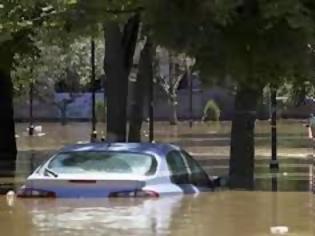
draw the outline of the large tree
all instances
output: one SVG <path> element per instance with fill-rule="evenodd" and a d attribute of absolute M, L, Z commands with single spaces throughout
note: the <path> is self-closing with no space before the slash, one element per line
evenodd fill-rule
<path fill-rule="evenodd" d="M 315 10 L 313 1 L 307 0 L 244 0 L 240 1 L 228 0 L 224 1 L 188 0 L 183 1 L 173 0 L 152 0 L 146 6 L 148 20 L 155 32 L 154 37 L 163 45 L 183 51 L 196 58 L 196 66 L 201 72 L 203 78 L 223 78 L 229 75 L 237 84 L 235 99 L 235 112 L 232 124 L 231 141 L 230 172 L 230 187 L 235 188 L 253 188 L 254 182 L 254 132 L 257 102 L 262 93 L 262 89 L 268 84 L 276 87 L 284 78 L 293 76 L 298 73 L 307 74 L 310 68 L 308 44 L 314 42 L 314 16 Z"/>
<path fill-rule="evenodd" d="M 12 96 L 13 98 L 13 87 L 10 75 L 10 69 L 12 62 L 9 60 L 13 60 L 12 52 L 5 51 L 8 49 L 8 44 L 2 44 L 0 48 L 0 55 L 6 55 L 8 60 L 5 64 L 3 60 L 0 63 L 0 106 L 2 113 L 0 120 L 0 170 L 3 175 L 3 171 L 9 171 L 14 170 L 14 166 L 10 166 L 14 163 L 11 161 L 16 159 L 15 158 L 17 151 L 16 147 L 13 114 Z"/>
<path fill-rule="evenodd" d="M 11 174 L 14 169 L 14 165 L 17 151 L 15 137 L 13 106 L 12 100 L 13 98 L 13 84 L 11 76 L 11 72 L 16 62 L 16 54 L 22 56 L 37 53 L 36 47 L 34 45 L 33 37 L 39 27 L 58 28 L 63 27 L 67 21 L 63 15 L 76 1 L 71 0 L 55 1 L 34 1 L 3 0 L 0 4 L 0 86 L 0 102 L 3 114 L 1 117 L 0 128 L 0 170 L 2 174 L 7 169 Z"/>
<path fill-rule="evenodd" d="M 125 142 L 127 138 L 127 109 L 128 87 L 129 75 L 133 62 L 133 58 L 137 42 L 140 22 L 139 15 L 137 14 L 129 18 L 129 20 L 123 26 L 122 31 L 118 22 L 112 21 L 107 22 L 104 26 L 105 36 L 105 49 L 104 70 L 106 74 L 107 86 L 106 96 L 107 100 L 107 137 L 109 140 L 116 141 Z"/>
<path fill-rule="evenodd" d="M 13 48 L 17 45 L 24 45 L 26 43 L 13 39 L 12 35 L 26 29 L 30 31 L 29 33 L 23 33 L 22 36 L 27 38 L 30 34 L 39 29 L 47 28 L 53 39 L 59 38 L 59 42 L 67 34 L 75 38 L 82 34 L 87 35 L 95 36 L 95 32 L 99 32 L 100 25 L 104 25 L 106 40 L 106 47 L 104 67 L 107 78 L 107 88 L 108 118 L 108 135 L 117 141 L 125 141 L 126 137 L 127 105 L 128 78 L 133 58 L 134 50 L 138 35 L 139 21 L 139 17 L 138 13 L 140 9 L 136 1 L 123 0 L 114 2 L 110 1 L 92 0 L 88 2 L 80 0 L 73 0 L 53 1 L 54 0 L 43 3 L 40 1 L 6 1 L 1 4 L 0 10 L 1 18 L 0 25 L 1 32 L 0 43 L 5 46 L 4 42 L 10 42 L 10 55 L 13 59 L 17 51 Z M 12 63 L 6 67 L 6 74 L 9 75 L 12 67 L 13 60 L 12 58 Z M 14 137 L 14 129 L 11 129 L 10 133 L 1 133 L 5 136 L 9 136 Z M 1 58 L 8 58 L 2 52 Z M 13 121 L 13 112 L 11 117 L 7 119 Z M 12 83 L 6 83 L 10 87 Z M 7 99 L 12 101 L 12 97 Z M 120 96 L 116 95 L 120 92 Z M 11 146 L 15 146 L 14 142 Z"/>
<path fill-rule="evenodd" d="M 144 119 L 145 101 L 149 102 L 149 93 L 150 85 L 149 81 L 153 79 L 153 64 L 154 48 L 151 41 L 149 37 L 146 38 L 139 60 L 137 78 L 133 88 L 133 96 L 131 99 L 131 111 L 129 124 L 129 128 L 128 141 L 131 142 L 141 142 L 141 133 L 142 123 Z"/>
<path fill-rule="evenodd" d="M 113 1 L 107 0 L 103 1 L 97 0 L 93 0 L 88 2 L 81 0 L 76 3 L 76 8 L 80 10 L 80 20 L 89 24 L 92 22 L 102 22 L 104 33 L 105 44 L 104 71 L 106 75 L 105 92 L 105 96 L 107 100 L 107 140 L 125 142 L 127 139 L 127 110 L 128 88 L 129 75 L 133 64 L 133 59 L 139 33 L 140 15 L 142 8 L 139 0 L 123 0 Z"/>
<path fill-rule="evenodd" d="M 11 70 L 14 64 L 14 56 L 17 52 L 24 54 L 32 51 L 32 47 L 30 45 L 32 44 L 31 35 L 32 31 L 27 27 L 31 24 L 29 20 L 37 10 L 34 6 L 26 1 L 19 3 L 12 1 L 2 1 L 0 5 L 0 105 L 2 113 L 0 120 L 0 173 L 7 175 L 7 173 L 11 175 L 14 170 L 14 164 L 17 151 L 15 137 L 13 106 L 12 100 L 13 94 L 13 84 L 11 78 Z"/>

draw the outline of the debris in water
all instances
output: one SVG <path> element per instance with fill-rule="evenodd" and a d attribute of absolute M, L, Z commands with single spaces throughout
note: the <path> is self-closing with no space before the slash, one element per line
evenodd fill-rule
<path fill-rule="evenodd" d="M 45 136 L 47 134 L 45 133 L 41 133 L 43 132 L 39 133 L 36 135 L 39 137 Z"/>
<path fill-rule="evenodd" d="M 283 235 L 288 233 L 289 232 L 289 228 L 286 226 L 274 226 L 270 228 L 271 235 L 272 234 L 279 235 Z"/>
<path fill-rule="evenodd" d="M 40 126 L 35 126 L 34 129 L 35 132 L 41 133 L 43 129 L 42 130 L 42 126 L 38 125 Z"/>
<path fill-rule="evenodd" d="M 8 206 L 12 207 L 14 204 L 15 200 L 15 196 L 16 196 L 15 192 L 11 190 L 12 191 L 8 191 L 6 195 L 6 198 Z"/>
<path fill-rule="evenodd" d="M 77 144 L 88 144 L 90 142 L 88 141 L 77 141 Z"/>

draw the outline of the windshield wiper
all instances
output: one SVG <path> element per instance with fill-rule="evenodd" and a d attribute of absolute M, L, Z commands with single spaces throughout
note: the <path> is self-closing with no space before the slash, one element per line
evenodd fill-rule
<path fill-rule="evenodd" d="M 45 170 L 45 173 L 47 173 L 51 175 L 56 178 L 58 177 L 58 174 L 56 173 L 50 169 L 48 168 L 43 169 Z"/>

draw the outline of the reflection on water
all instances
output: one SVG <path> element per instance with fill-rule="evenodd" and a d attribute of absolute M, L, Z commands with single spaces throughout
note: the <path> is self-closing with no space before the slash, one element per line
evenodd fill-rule
<path fill-rule="evenodd" d="M 229 138 L 229 134 L 231 127 L 231 122 L 223 122 L 209 125 L 200 123 L 196 123 L 191 130 L 186 123 L 184 122 L 175 127 L 160 123 L 156 123 L 155 137 L 157 141 L 172 142 L 180 145 L 192 153 L 195 157 L 210 175 L 223 176 L 228 176 Z M 19 151 L 17 161 L 16 176 L 15 180 L 9 179 L 0 179 L 0 193 L 6 191 L 22 184 L 24 180 L 37 166 L 48 158 L 58 149 L 67 144 L 76 143 L 82 141 L 88 141 L 90 134 L 90 123 L 70 123 L 66 126 L 62 126 L 57 123 L 41 123 L 42 127 L 41 133 L 45 133 L 45 136 L 41 136 L 29 137 L 26 131 L 28 124 L 24 123 L 20 123 L 16 125 L 17 140 Z M 306 132 L 299 121 L 292 121 L 288 122 L 279 122 L 279 147 L 280 171 L 277 175 L 278 186 L 278 190 L 285 191 L 309 191 L 313 174 L 311 170 L 312 166 L 311 160 L 306 156 L 312 152 L 306 137 Z M 269 169 L 270 150 L 268 146 L 270 143 L 270 127 L 268 122 L 257 122 L 256 131 L 256 163 L 255 167 L 256 185 L 256 190 L 272 191 L 272 174 Z M 147 140 L 147 124 L 144 124 L 143 140 Z M 100 135 L 105 126 L 99 123 L 97 128 Z"/>
<path fill-rule="evenodd" d="M 219 157 L 228 157 L 229 151 L 231 123 L 225 122 L 205 124 L 196 122 L 192 128 L 189 127 L 187 122 L 183 122 L 176 126 L 171 126 L 167 123 L 155 122 L 155 141 L 173 142 L 182 146 L 195 153 Z M 30 138 L 26 132 L 28 125 L 27 123 L 16 123 L 17 142 L 20 151 L 31 150 L 55 150 L 65 145 L 82 141 L 88 141 L 90 137 L 91 129 L 90 123 L 70 123 L 66 126 L 62 126 L 58 123 L 40 123 L 44 136 L 37 136 Z M 299 121 L 278 121 L 278 139 L 279 155 L 285 155 L 289 153 L 298 156 L 304 155 L 311 152 L 311 144 L 307 138 L 307 131 Z M 270 156 L 270 126 L 269 122 L 256 121 L 256 149 L 257 157 L 266 156 Z M 144 123 L 143 127 L 142 138 L 143 141 L 148 141 L 148 124 Z M 98 124 L 97 127 L 99 137 L 106 134 L 105 129 L 105 124 Z"/>
<path fill-rule="evenodd" d="M 117 235 L 122 233 L 130 235 L 148 235 L 155 234 L 162 235 L 166 233 L 169 227 L 169 223 L 171 222 L 172 212 L 176 211 L 180 206 L 181 201 L 181 197 L 171 197 L 158 200 L 130 200 L 92 201 L 83 200 L 73 201 L 37 202 L 32 205 L 27 203 L 28 212 L 32 215 L 32 221 L 38 231 L 43 235 L 58 234 L 59 230 L 71 232 L 71 235 L 87 235 L 93 233 L 93 235 Z"/>
<path fill-rule="evenodd" d="M 173 235 L 177 236 L 200 235 L 231 236 L 237 235 L 248 236 L 270 235 L 271 227 L 280 226 L 288 227 L 288 235 L 310 236 L 315 234 L 314 224 L 314 196 L 309 193 L 282 193 L 260 192 L 216 192 L 193 197 L 192 196 L 184 197 L 176 196 L 158 199 L 148 199 L 139 200 L 132 199 L 98 200 L 17 200 L 12 208 L 7 205 L 4 198 L 0 199 L 0 219 L 1 235 L 24 236 L 33 236 L 96 235 Z"/>
<path fill-rule="evenodd" d="M 147 236 L 166 235 L 184 236 L 188 235 L 239 236 L 254 236 L 271 235 L 279 229 L 288 229 L 287 235 L 294 236 L 308 236 L 315 235 L 315 208 L 314 204 L 315 196 L 310 190 L 314 189 L 314 166 L 311 159 L 304 158 L 311 150 L 304 139 L 305 133 L 300 124 L 280 124 L 279 131 L 279 152 L 286 155 L 280 156 L 280 173 L 271 173 L 269 169 L 269 149 L 265 149 L 269 141 L 269 126 L 262 122 L 257 128 L 257 142 L 256 149 L 258 153 L 255 170 L 256 192 L 221 191 L 197 196 L 175 196 L 158 199 L 147 199 L 49 200 L 24 200 L 18 199 L 8 204 L 6 197 L 0 197 L 0 221 L 1 235 L 16 236 L 22 236 L 111 235 L 143 235 Z M 40 163 L 44 161 L 57 149 L 66 144 L 88 140 L 90 133 L 90 124 L 78 123 L 63 127 L 53 124 L 43 124 L 43 131 L 45 136 L 29 138 L 25 132 L 27 124 L 17 124 L 17 130 L 19 151 L 15 179 L 0 179 L 0 192 L 12 189 L 22 184 L 24 180 Z M 192 130 L 184 127 L 157 126 L 156 133 L 157 140 L 170 141 L 181 145 L 190 151 L 196 154 L 197 158 L 210 175 L 228 175 L 228 152 L 230 124 L 224 123 L 218 126 L 197 125 Z"/>

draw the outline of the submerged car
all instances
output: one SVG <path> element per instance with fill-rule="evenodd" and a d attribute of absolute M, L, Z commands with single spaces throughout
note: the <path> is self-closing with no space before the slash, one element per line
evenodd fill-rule
<path fill-rule="evenodd" d="M 83 198 L 88 197 L 92 198 L 107 197 L 157 197 L 172 194 L 177 194 L 196 193 L 208 191 L 212 191 L 214 187 L 214 182 L 191 156 L 184 150 L 176 146 L 168 144 L 146 143 L 98 143 L 94 144 L 75 145 L 67 147 L 60 151 L 39 167 L 27 178 L 25 185 L 20 188 L 17 193 L 17 197 L 28 198 L 36 197 L 53 198 Z"/>

